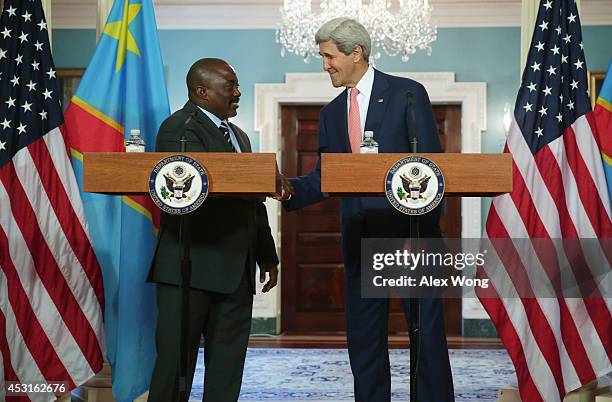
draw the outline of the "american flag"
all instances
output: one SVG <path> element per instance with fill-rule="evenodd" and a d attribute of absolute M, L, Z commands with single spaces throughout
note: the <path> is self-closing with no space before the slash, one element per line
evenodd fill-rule
<path fill-rule="evenodd" d="M 88 380 L 102 369 L 104 342 L 102 315 L 104 301 L 101 273 L 89 239 L 87 226 L 78 188 L 61 131 L 63 120 L 57 76 L 52 59 L 47 27 L 41 1 L 7 0 L 0 18 L 0 400 L 50 401 L 57 399 L 53 393 L 32 393 L 27 396 L 18 397 L 7 391 L 8 384 L 44 384 L 65 383 L 64 393 Z"/>
<path fill-rule="evenodd" d="M 610 238 L 612 233 L 610 201 L 600 154 L 600 141 L 593 129 L 591 108 L 589 102 L 586 67 L 577 8 L 574 0 L 545 0 L 540 3 L 535 28 L 505 148 L 513 156 L 513 192 L 494 198 L 486 224 L 485 238 L 594 239 Z M 481 299 L 514 363 L 522 401 L 561 401 L 566 393 L 611 371 L 612 335 L 611 301 L 603 283 L 588 297 L 521 297 L 517 292 L 512 298 L 513 282 L 510 272 L 486 265 L 481 275 L 498 278 L 496 289 L 507 289 L 501 297 Z M 574 267 L 577 262 L 563 246 L 555 248 L 552 258 L 544 259 L 535 252 L 536 257 L 524 265 L 526 277 L 546 269 L 545 264 Z M 508 259 L 526 260 L 522 253 L 498 253 L 499 266 L 508 268 Z M 595 248 L 595 253 L 609 263 L 609 250 Z M 583 260 L 580 269 L 586 267 Z"/>

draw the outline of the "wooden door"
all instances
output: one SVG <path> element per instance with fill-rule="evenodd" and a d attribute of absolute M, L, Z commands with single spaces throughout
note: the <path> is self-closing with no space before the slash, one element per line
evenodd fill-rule
<path fill-rule="evenodd" d="M 282 278 L 281 329 L 287 333 L 334 332 L 344 332 L 346 328 L 344 314 L 344 281 L 339 212 L 340 198 L 331 198 L 325 201 L 295 212 L 282 211 L 282 238 L 281 242 Z M 285 174 L 290 177 L 306 174 L 316 165 L 318 141 L 317 134 L 320 106 L 282 106 L 281 114 L 282 126 L 282 167 Z M 460 105 L 435 105 L 434 111 L 442 145 L 446 152 L 460 152 Z M 442 234 L 449 237 L 461 237 L 461 217 L 460 198 L 446 198 L 441 223 Z M 449 299 L 444 301 L 447 335 L 461 335 L 461 299 Z M 393 299 L 390 309 L 390 332 L 406 332 L 406 322 L 399 302 Z"/>

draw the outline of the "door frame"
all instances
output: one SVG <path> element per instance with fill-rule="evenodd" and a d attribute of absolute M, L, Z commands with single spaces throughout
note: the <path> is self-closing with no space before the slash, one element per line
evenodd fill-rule
<path fill-rule="evenodd" d="M 314 105 L 327 103 L 342 92 L 343 88 L 334 88 L 330 83 L 328 73 L 286 73 L 285 83 L 267 84 L 255 84 L 254 111 L 254 129 L 259 132 L 260 152 L 280 154 L 282 150 L 280 105 L 291 104 Z M 461 153 L 481 153 L 482 134 L 487 128 L 486 111 L 486 82 L 456 82 L 454 72 L 393 72 L 389 74 L 413 79 L 424 85 L 433 104 L 455 103 L 461 105 Z M 462 238 L 480 238 L 482 229 L 481 197 L 464 197 L 462 203 Z M 280 332 L 280 288 L 276 287 L 264 297 L 255 296 L 253 317 L 276 318 L 277 333 Z M 268 198 L 266 203 L 271 230 L 280 256 L 281 220 L 281 205 L 277 202 Z M 463 299 L 463 318 L 485 318 L 486 314 L 477 299 Z M 282 172 L 281 158 L 277 155 L 277 163 Z"/>

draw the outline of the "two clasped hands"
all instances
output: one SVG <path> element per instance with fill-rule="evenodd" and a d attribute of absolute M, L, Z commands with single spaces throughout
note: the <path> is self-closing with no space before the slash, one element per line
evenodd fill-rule
<path fill-rule="evenodd" d="M 281 182 L 282 190 L 280 194 L 273 197 L 272 198 L 278 201 L 285 201 L 291 198 L 291 197 L 294 193 L 294 189 L 291 183 L 288 178 L 284 175 L 280 173 L 280 178 Z"/>

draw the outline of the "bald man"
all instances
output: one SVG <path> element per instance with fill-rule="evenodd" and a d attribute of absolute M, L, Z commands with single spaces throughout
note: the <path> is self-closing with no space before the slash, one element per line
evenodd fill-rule
<path fill-rule="evenodd" d="M 189 331 L 187 389 L 191 389 L 199 344 L 202 334 L 204 339 L 205 363 L 204 402 L 233 402 L 238 400 L 251 323 L 256 264 L 260 266 L 260 282 L 267 281 L 262 291 L 267 292 L 277 284 L 278 259 L 268 223 L 265 207 L 261 199 L 214 198 L 210 197 L 198 210 L 187 216 L 191 245 L 192 272 L 190 286 Z M 219 59 L 201 59 L 193 64 L 187 75 L 189 102 L 162 123 L 157 138 L 156 151 L 179 152 L 181 135 L 186 136 L 186 152 L 251 152 L 250 140 L 241 129 L 227 120 L 236 115 L 241 94 L 236 73 L 228 63 Z M 178 401 L 178 371 L 180 332 L 180 312 L 181 250 L 178 238 L 178 217 L 162 213 L 159 240 L 149 280 L 157 284 L 158 321 L 156 338 L 157 356 L 149 394 L 149 402 L 167 402 Z"/>

